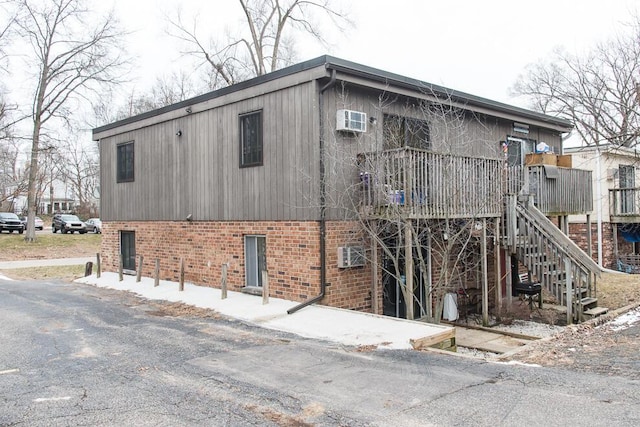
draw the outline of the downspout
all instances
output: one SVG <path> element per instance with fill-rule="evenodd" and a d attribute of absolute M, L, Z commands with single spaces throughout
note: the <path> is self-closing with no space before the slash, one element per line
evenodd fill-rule
<path fill-rule="evenodd" d="M 602 204 L 602 195 L 601 180 L 602 176 L 601 169 L 601 156 L 600 147 L 596 145 L 596 196 L 597 204 L 596 208 L 597 218 L 597 254 L 598 264 L 602 269 L 603 265 L 603 238 L 602 227 L 603 223 Z M 587 227 L 591 227 L 590 223 Z"/>
<path fill-rule="evenodd" d="M 324 92 L 334 86 L 336 81 L 336 70 L 331 68 L 331 76 L 329 81 L 319 90 L 319 115 L 320 119 L 319 128 L 320 135 L 319 140 L 319 175 L 320 181 L 319 185 L 320 199 L 320 243 L 320 294 L 313 298 L 289 309 L 286 313 L 291 314 L 305 307 L 320 301 L 324 298 L 326 289 L 326 194 L 325 171 L 325 129 L 324 106 Z"/>

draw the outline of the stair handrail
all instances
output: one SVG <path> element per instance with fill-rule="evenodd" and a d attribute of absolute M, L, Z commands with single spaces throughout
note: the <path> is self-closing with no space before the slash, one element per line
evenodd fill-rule
<path fill-rule="evenodd" d="M 555 246 L 576 262 L 580 263 L 584 268 L 597 276 L 601 277 L 602 268 L 589 256 L 572 240 L 558 229 L 542 212 L 529 202 L 526 205 L 518 201 L 516 204 L 516 210 L 533 224 L 537 230 L 553 242 Z M 558 231 L 553 233 L 548 231 L 554 229 Z"/>

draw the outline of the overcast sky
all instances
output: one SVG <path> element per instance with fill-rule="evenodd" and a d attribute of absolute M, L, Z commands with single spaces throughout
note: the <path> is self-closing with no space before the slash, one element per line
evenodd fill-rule
<path fill-rule="evenodd" d="M 524 101 L 510 98 L 508 91 L 526 66 L 548 56 L 555 47 L 562 46 L 571 52 L 579 52 L 623 30 L 623 23 L 630 22 L 635 11 L 640 10 L 640 0 L 538 0 L 534 1 L 480 0 L 334 0 L 335 4 L 348 11 L 356 26 L 344 35 L 334 31 L 327 35 L 333 45 L 327 48 L 302 41 L 297 53 L 301 61 L 327 54 L 484 97 L 522 106 Z M 241 11 L 236 0 L 114 0 L 118 16 L 129 31 L 133 31 L 129 52 L 137 56 L 139 62 L 137 88 L 142 90 L 159 74 L 173 67 L 179 68 L 188 61 L 180 58 L 176 42 L 166 36 L 164 14 L 175 16 L 179 4 L 185 17 L 197 10 L 201 29 L 220 35 L 227 29 L 236 30 L 242 23 Z"/>

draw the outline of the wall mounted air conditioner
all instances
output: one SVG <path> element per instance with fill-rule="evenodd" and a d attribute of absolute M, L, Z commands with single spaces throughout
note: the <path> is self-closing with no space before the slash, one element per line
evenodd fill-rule
<path fill-rule="evenodd" d="M 338 268 L 345 268 L 361 266 L 365 266 L 365 255 L 364 248 L 360 246 L 349 246 L 345 247 L 338 247 Z"/>
<path fill-rule="evenodd" d="M 353 132 L 362 133 L 367 131 L 367 113 L 355 111 L 351 110 L 341 109 L 337 111 L 337 120 L 336 129 L 340 131 L 346 131 Z"/>

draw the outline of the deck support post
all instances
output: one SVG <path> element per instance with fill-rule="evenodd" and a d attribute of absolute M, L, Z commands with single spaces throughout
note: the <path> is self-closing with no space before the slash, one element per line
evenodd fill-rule
<path fill-rule="evenodd" d="M 428 284 L 427 307 L 427 317 L 431 320 L 429 321 L 434 321 L 433 302 L 433 286 L 432 255 L 432 251 L 431 232 L 427 236 L 427 280 Z"/>
<path fill-rule="evenodd" d="M 482 322 L 485 327 L 489 325 L 488 308 L 488 284 L 487 251 L 487 222 L 486 218 L 483 218 L 482 223 L 482 233 L 481 256 L 482 282 Z"/>
<path fill-rule="evenodd" d="M 566 289 L 566 301 L 567 323 L 568 325 L 573 323 L 573 312 L 572 314 L 573 302 L 572 277 L 571 260 L 567 257 L 565 257 L 565 267 Z"/>
<path fill-rule="evenodd" d="M 411 221 L 407 220 L 405 223 L 405 288 L 404 296 L 405 294 L 406 319 L 410 320 L 414 320 L 414 264 L 412 248 L 413 246 L 412 238 L 413 240 L 412 226 Z"/>
<path fill-rule="evenodd" d="M 513 276 L 512 266 L 511 255 L 505 256 L 505 267 L 506 285 L 506 289 L 507 305 L 510 311 L 513 302 L 513 297 L 512 293 L 513 285 L 512 274 Z"/>
<path fill-rule="evenodd" d="M 496 314 L 501 315 L 502 311 L 502 291 L 501 280 L 502 276 L 501 267 L 501 251 L 499 242 L 501 238 L 500 233 L 500 217 L 495 218 L 495 229 L 494 252 L 494 263 L 496 275 L 495 280 L 495 299 Z"/>
<path fill-rule="evenodd" d="M 586 214 L 586 219 L 587 247 L 587 252 L 590 257 L 593 257 L 593 247 L 592 249 L 593 244 L 591 224 L 591 216 L 590 214 Z"/>
<path fill-rule="evenodd" d="M 371 278 L 371 298 L 372 314 L 379 314 L 378 303 L 378 253 L 377 240 L 373 237 L 371 237 Z"/>
<path fill-rule="evenodd" d="M 613 245 L 615 262 L 617 263 L 617 261 L 619 256 L 618 249 L 619 251 L 618 244 L 618 230 L 617 223 L 613 223 L 611 224 L 612 228 L 613 239 Z"/>

